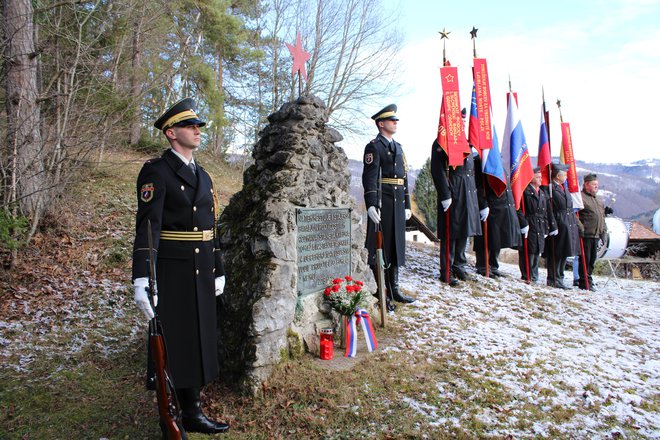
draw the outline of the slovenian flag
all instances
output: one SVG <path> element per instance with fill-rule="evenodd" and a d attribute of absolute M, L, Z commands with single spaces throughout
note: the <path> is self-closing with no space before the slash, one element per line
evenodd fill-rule
<path fill-rule="evenodd" d="M 545 105 L 545 101 L 543 101 L 542 106 L 540 127 L 538 156 L 537 161 L 537 166 L 540 167 L 542 175 L 542 185 L 549 185 L 550 181 L 550 166 L 552 161 L 548 130 L 548 127 L 546 123 L 546 117 L 547 113 Z"/>
<path fill-rule="evenodd" d="M 522 125 L 519 117 L 517 104 L 513 93 L 509 93 L 507 115 L 503 144 L 503 149 L 509 152 L 510 164 L 510 183 L 513 196 L 515 203 L 516 210 L 520 209 L 521 201 L 524 190 L 531 181 L 533 177 L 533 169 Z"/>

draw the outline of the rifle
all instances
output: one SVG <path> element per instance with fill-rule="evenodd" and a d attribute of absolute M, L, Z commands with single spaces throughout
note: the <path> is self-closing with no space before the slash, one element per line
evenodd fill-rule
<path fill-rule="evenodd" d="M 375 225 L 375 243 L 376 265 L 376 277 L 377 287 L 380 309 L 381 327 L 385 328 L 386 322 L 386 316 L 387 312 L 386 307 L 385 276 L 384 278 L 385 265 L 383 253 L 383 237 L 381 225 L 379 223 Z M 378 207 L 379 211 L 380 211 L 382 203 L 381 185 L 382 171 L 379 171 Z"/>
<path fill-rule="evenodd" d="M 156 269 L 151 224 L 149 219 L 147 224 L 148 236 L 149 258 L 149 291 L 151 304 L 154 311 L 154 317 L 149 322 L 149 344 L 155 371 L 156 385 L 156 392 L 161 429 L 168 440 L 188 440 L 181 422 L 181 412 L 167 362 L 167 355 L 162 326 L 159 319 L 154 299 L 157 294 Z"/>

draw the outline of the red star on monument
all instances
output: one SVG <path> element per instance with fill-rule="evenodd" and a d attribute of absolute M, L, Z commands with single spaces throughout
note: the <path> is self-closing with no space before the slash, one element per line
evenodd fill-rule
<path fill-rule="evenodd" d="M 293 58 L 292 75 L 295 75 L 296 72 L 300 72 L 303 78 L 307 81 L 307 74 L 305 66 L 305 63 L 311 58 L 311 54 L 305 51 L 302 46 L 301 36 L 298 32 L 295 47 L 286 42 L 286 44 Z"/>

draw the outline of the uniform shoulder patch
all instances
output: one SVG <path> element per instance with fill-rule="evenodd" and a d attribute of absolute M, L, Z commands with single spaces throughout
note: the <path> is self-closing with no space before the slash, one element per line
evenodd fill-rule
<path fill-rule="evenodd" d="M 374 157 L 372 152 L 368 152 L 370 153 L 366 153 L 364 157 L 364 163 L 368 165 L 373 163 Z"/>
<path fill-rule="evenodd" d="M 153 198 L 155 188 L 153 183 L 146 183 L 141 187 L 140 192 L 140 198 L 143 202 L 147 203 L 151 201 Z"/>

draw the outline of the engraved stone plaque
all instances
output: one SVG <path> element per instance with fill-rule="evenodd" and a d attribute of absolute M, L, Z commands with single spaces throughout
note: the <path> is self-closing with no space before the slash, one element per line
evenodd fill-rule
<path fill-rule="evenodd" d="M 324 208 L 320 209 L 306 208 L 298 208 L 296 219 L 298 231 L 297 242 L 298 264 L 298 296 L 322 291 L 333 278 L 342 277 L 351 274 L 351 208 Z"/>

